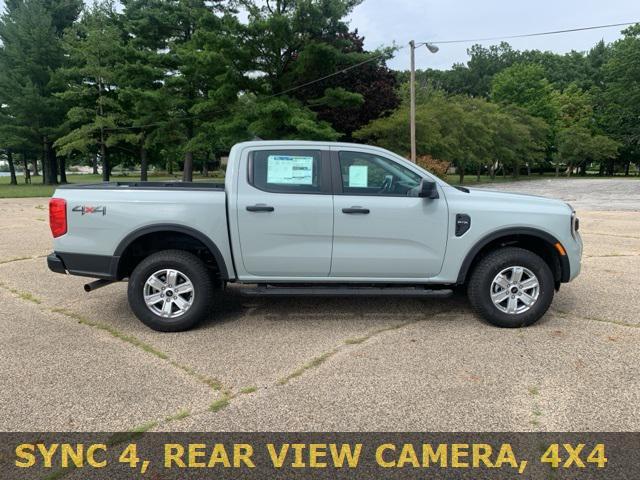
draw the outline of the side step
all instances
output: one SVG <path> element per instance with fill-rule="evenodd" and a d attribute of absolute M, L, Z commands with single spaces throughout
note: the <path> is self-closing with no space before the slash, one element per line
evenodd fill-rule
<path fill-rule="evenodd" d="M 451 296 L 454 292 L 450 289 L 429 289 L 421 287 L 336 287 L 327 286 L 281 287 L 271 285 L 265 286 L 261 285 L 253 288 L 242 288 L 238 290 L 242 295 L 251 296 L 325 296 L 329 297 L 340 296 L 381 296 L 414 297 L 445 298 Z"/>

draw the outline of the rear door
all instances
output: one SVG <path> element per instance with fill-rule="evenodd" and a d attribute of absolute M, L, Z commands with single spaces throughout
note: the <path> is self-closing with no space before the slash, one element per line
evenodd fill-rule
<path fill-rule="evenodd" d="M 439 199 L 418 198 L 417 192 L 422 176 L 394 159 L 370 152 L 355 150 L 337 150 L 332 153 L 335 191 L 334 204 L 334 239 L 331 272 L 331 277 L 353 277 L 407 279 L 433 277 L 441 271 L 447 241 L 448 208 L 441 189 Z"/>
<path fill-rule="evenodd" d="M 245 172 L 240 171 L 237 194 L 237 212 L 242 261 L 247 274 L 263 277 L 327 277 L 330 271 L 333 228 L 333 198 L 331 190 L 330 154 L 327 149 L 308 148 L 258 148 L 249 152 Z"/>

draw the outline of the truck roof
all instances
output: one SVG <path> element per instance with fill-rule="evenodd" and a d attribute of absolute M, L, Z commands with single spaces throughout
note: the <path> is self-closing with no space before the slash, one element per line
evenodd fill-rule
<path fill-rule="evenodd" d="M 316 147 L 327 146 L 350 147 L 365 147 L 379 149 L 380 147 L 355 143 L 344 142 L 322 141 L 291 140 L 252 140 L 254 141 L 249 141 L 237 143 L 234 147 L 245 147 L 268 146 L 305 146 Z"/>

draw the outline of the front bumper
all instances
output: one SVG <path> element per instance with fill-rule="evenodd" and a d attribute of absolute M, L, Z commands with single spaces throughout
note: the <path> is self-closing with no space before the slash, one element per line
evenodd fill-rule
<path fill-rule="evenodd" d="M 47 256 L 47 265 L 50 270 L 56 273 L 60 273 L 65 274 L 67 273 L 65 265 L 62 259 L 55 253 L 52 253 Z"/>

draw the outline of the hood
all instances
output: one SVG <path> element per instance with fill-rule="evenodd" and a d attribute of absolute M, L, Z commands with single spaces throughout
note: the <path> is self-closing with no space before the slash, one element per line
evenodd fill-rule
<path fill-rule="evenodd" d="M 515 206 L 515 204 L 522 205 L 528 205 L 554 208 L 559 208 L 566 210 L 570 213 L 572 209 L 570 205 L 564 201 L 556 199 L 535 195 L 495 191 L 487 189 L 467 188 L 468 193 L 463 193 L 469 200 L 474 201 L 495 203 L 502 203 L 507 207 L 510 205 Z"/>

